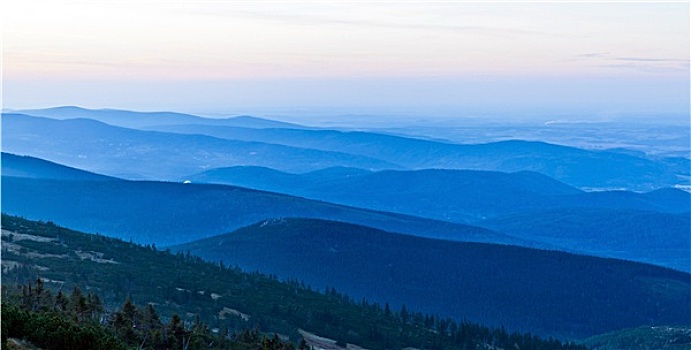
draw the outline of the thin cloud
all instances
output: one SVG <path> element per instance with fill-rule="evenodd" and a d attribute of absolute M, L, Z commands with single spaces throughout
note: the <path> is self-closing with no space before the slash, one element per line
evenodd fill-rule
<path fill-rule="evenodd" d="M 689 59 L 685 59 L 663 58 L 654 58 L 634 57 L 618 57 L 613 59 L 618 61 L 635 62 L 678 62 L 689 63 Z"/>
<path fill-rule="evenodd" d="M 596 53 L 592 53 L 580 54 L 575 56 L 576 59 L 581 59 L 600 58 L 607 57 L 612 54 L 609 52 L 594 52 Z"/>
<path fill-rule="evenodd" d="M 331 10 L 314 11 L 314 8 L 306 8 L 301 11 L 291 7 L 291 12 L 278 9 L 259 9 L 251 7 L 235 8 L 219 7 L 213 11 L 203 8 L 185 9 L 184 15 L 194 14 L 221 17 L 241 17 L 262 20 L 279 22 L 287 24 L 310 25 L 338 25 L 403 30 L 420 30 L 466 32 L 480 35 L 513 37 L 519 35 L 541 36 L 550 35 L 564 36 L 563 32 L 558 34 L 547 32 L 516 27 L 507 27 L 484 25 L 466 25 L 437 21 L 413 22 L 414 17 L 398 18 L 392 15 L 388 18 L 364 18 L 351 12 L 354 8 L 332 5 L 331 7 L 324 5 Z"/>
<path fill-rule="evenodd" d="M 588 67 L 595 68 L 617 69 L 622 70 L 632 70 L 649 73 L 681 72 L 688 72 L 690 68 L 686 65 L 666 66 L 644 64 L 646 65 L 627 63 L 605 63 L 607 64 L 591 65 Z"/>
<path fill-rule="evenodd" d="M 611 53 L 609 52 L 594 52 L 592 53 L 588 53 L 573 55 L 575 56 L 565 59 L 555 61 L 558 63 L 572 62 L 585 61 L 597 59 L 605 59 L 611 55 Z"/>
<path fill-rule="evenodd" d="M 566 63 L 581 62 L 588 63 L 584 67 L 603 69 L 632 70 L 649 73 L 681 72 L 689 70 L 689 59 L 684 59 L 664 57 L 646 57 L 618 56 L 612 57 L 612 53 L 608 52 L 594 52 L 575 55 L 568 59 L 556 61 L 560 63 Z"/>

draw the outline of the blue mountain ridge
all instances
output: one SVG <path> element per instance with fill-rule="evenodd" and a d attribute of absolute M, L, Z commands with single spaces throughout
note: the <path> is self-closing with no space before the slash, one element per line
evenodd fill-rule
<path fill-rule="evenodd" d="M 302 280 L 320 288 L 335 287 L 357 299 L 386 300 L 396 308 L 401 305 L 458 318 L 473 319 L 492 324 L 570 339 L 579 338 L 625 327 L 660 324 L 681 324 L 691 316 L 691 310 L 678 306 L 691 303 L 691 275 L 645 264 L 504 245 L 443 241 L 390 233 L 352 224 L 309 219 L 285 218 L 259 222 L 234 232 L 174 247 L 177 251 L 187 251 L 210 260 L 274 274 L 280 277 Z"/>
<path fill-rule="evenodd" d="M 30 174 L 34 181 L 4 175 L 4 210 L 38 219 L 59 219 L 61 223 L 92 232 L 110 233 L 142 242 L 192 239 L 226 232 L 266 217 L 298 216 L 347 221 L 402 232 L 445 239 L 489 242 L 548 248 L 646 262 L 688 271 L 689 193 L 669 188 L 642 194 L 617 191 L 610 193 L 586 193 L 556 182 L 551 186 L 538 186 L 546 181 L 543 175 L 528 173 L 509 174 L 475 171 L 444 171 L 380 172 L 384 175 L 395 173 L 395 177 L 378 178 L 375 186 L 343 186 L 338 183 L 353 177 L 367 177 L 378 174 L 351 168 L 333 168 L 303 175 L 287 174 L 260 168 L 236 168 L 242 176 L 249 175 L 258 181 L 265 181 L 261 174 L 322 181 L 323 189 L 332 195 L 340 191 L 351 196 L 346 206 L 230 186 L 124 181 L 118 184 L 97 184 L 92 181 L 72 182 L 45 180 L 56 174 L 75 174 L 79 170 L 27 157 L 17 157 L 13 169 L 34 169 L 36 163 L 43 162 L 44 174 Z M 494 228 L 494 233 L 440 220 L 430 220 L 454 212 L 475 213 L 471 225 Z M 371 209 L 357 209 L 353 199 L 359 194 L 359 198 L 375 198 Z M 407 175 L 414 179 L 424 175 L 427 185 L 418 186 L 402 180 Z M 213 218 L 206 218 L 204 209 L 213 214 Z M 510 232 L 510 237 L 495 232 Z M 454 196 L 449 196 L 450 188 L 454 188 Z M 503 202 L 503 212 L 496 212 Z M 671 199 L 677 198 L 678 208 Z"/>
<path fill-rule="evenodd" d="M 228 139 L 265 142 L 326 151 L 338 151 L 367 156 L 397 164 L 408 169 L 428 169 L 432 168 L 453 169 L 490 170 L 507 172 L 526 171 L 538 172 L 575 187 L 605 189 L 621 188 L 642 191 L 671 186 L 685 181 L 677 176 L 680 171 L 679 166 L 662 160 L 643 158 L 617 152 L 587 150 L 535 141 L 510 140 L 481 144 L 458 144 L 357 131 L 279 129 L 254 129 L 197 125 L 169 125 L 156 127 L 156 130 L 188 134 L 199 134 Z"/>
<path fill-rule="evenodd" d="M 582 189 L 624 189 L 645 191 L 689 183 L 677 161 L 634 156 L 617 152 L 587 150 L 532 141 L 511 140 L 484 144 L 456 144 L 365 132 L 284 128 L 272 128 L 264 129 L 192 124 L 162 125 L 154 127 L 167 132 L 147 133 L 113 127 L 107 130 L 92 124 L 75 124 L 75 120 L 63 120 L 64 124 L 51 124 L 45 119 L 38 119 L 18 121 L 18 115 L 4 114 L 5 151 L 34 156 L 109 175 L 131 178 L 167 180 L 213 168 L 235 166 L 264 166 L 288 172 L 301 173 L 332 167 L 351 167 L 372 170 L 395 169 L 428 169 L 433 168 L 487 170 L 508 172 L 527 171 L 539 172 L 560 181 Z M 78 127 L 80 136 L 70 135 L 86 149 L 101 146 L 99 154 L 77 154 L 83 157 L 78 160 L 68 158 L 78 148 L 69 146 L 69 135 L 59 130 Z M 116 164 L 121 167 L 124 157 L 129 167 L 137 171 L 120 172 L 107 168 L 104 164 Z M 145 168 L 139 162 L 155 162 L 161 163 L 156 172 Z M 97 144 L 85 135 L 95 135 L 101 143 Z M 25 143 L 32 140 L 36 145 L 32 148 Z M 84 110 L 82 114 L 89 115 L 90 111 Z M 33 130 L 45 132 L 31 134 Z M 32 124 L 28 131 L 27 124 Z"/>
<path fill-rule="evenodd" d="M 394 164 L 369 157 L 337 152 L 312 150 L 273 144 L 222 139 L 201 135 L 185 135 L 151 131 L 146 131 L 117 127 L 88 119 L 57 120 L 16 114 L 3 114 L 2 119 L 3 151 L 11 153 L 32 156 L 74 167 L 111 176 L 133 179 L 171 180 L 187 174 L 196 173 L 205 169 L 231 165 L 253 165 L 266 166 L 287 171 L 305 171 L 341 165 L 377 169 L 401 168 Z"/>
<path fill-rule="evenodd" d="M 115 109 L 90 109 L 73 106 L 60 106 L 51 108 L 18 110 L 13 113 L 58 119 L 76 119 L 83 118 L 97 120 L 111 125 L 132 128 L 140 128 L 164 124 L 169 125 L 186 124 L 219 125 L 252 128 L 307 128 L 296 124 L 243 115 L 221 118 L 210 118 L 189 114 L 173 112 L 143 112 Z"/>

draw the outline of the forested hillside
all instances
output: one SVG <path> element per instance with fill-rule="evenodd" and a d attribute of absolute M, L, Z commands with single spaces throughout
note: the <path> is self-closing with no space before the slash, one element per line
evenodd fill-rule
<path fill-rule="evenodd" d="M 514 333 L 501 328 L 487 328 L 469 320 L 460 322 L 405 308 L 393 308 L 388 304 L 362 300 L 356 301 L 332 288 L 322 291 L 314 290 L 299 281 L 280 282 L 276 277 L 255 273 L 249 274 L 223 263 L 211 264 L 189 254 L 160 251 L 152 246 L 143 246 L 97 235 L 89 235 L 59 227 L 51 223 L 30 221 L 15 217 L 2 215 L 3 296 L 11 295 L 13 289 L 21 293 L 20 285 L 34 282 L 39 275 L 52 295 L 78 287 L 86 294 L 98 295 L 106 310 L 121 308 L 128 298 L 146 315 L 146 305 L 153 305 L 163 323 L 170 323 L 177 315 L 189 331 L 197 317 L 213 332 L 241 333 L 256 328 L 269 334 L 277 333 L 283 339 L 298 345 L 303 336 L 311 341 L 320 341 L 313 334 L 332 339 L 334 349 L 343 349 L 347 343 L 371 349 L 402 349 L 408 347 L 435 349 L 478 348 L 493 344 L 503 347 L 510 347 L 517 343 L 522 349 L 580 349 L 575 345 L 542 339 L 533 335 Z M 42 317 L 25 310 L 19 311 L 21 318 L 30 319 Z M 12 298 L 3 298 L 4 304 Z"/>
<path fill-rule="evenodd" d="M 687 273 L 640 263 L 504 245 L 445 241 L 402 235 L 346 223 L 320 220 L 288 218 L 264 221 L 231 233 L 175 247 L 209 259 L 238 265 L 242 268 L 272 273 L 284 278 L 299 278 L 321 288 L 328 285 L 356 296 L 376 300 L 386 300 L 398 307 L 403 304 L 425 311 L 461 319 L 465 318 L 545 335 L 574 338 L 580 338 L 628 327 L 685 323 L 691 316 L 691 310 L 677 306 L 691 304 L 691 276 Z M 563 310 L 579 310 L 566 314 Z"/>

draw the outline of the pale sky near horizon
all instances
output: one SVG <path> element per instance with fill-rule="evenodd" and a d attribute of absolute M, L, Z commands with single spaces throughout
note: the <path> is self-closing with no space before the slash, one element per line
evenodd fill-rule
<path fill-rule="evenodd" d="M 3 59 L 3 108 L 36 108 L 60 105 L 77 105 L 92 108 L 122 108 L 138 110 L 172 110 L 195 113 L 268 114 L 292 113 L 319 114 L 409 114 L 530 116 L 548 114 L 596 118 L 621 117 L 629 114 L 689 118 L 689 2 L 609 2 L 513 2 L 485 3 L 418 1 L 320 1 L 65 1 L 11 0 L 2 3 Z"/>

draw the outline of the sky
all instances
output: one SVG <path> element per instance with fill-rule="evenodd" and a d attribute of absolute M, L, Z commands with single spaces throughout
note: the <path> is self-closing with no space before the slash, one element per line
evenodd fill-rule
<path fill-rule="evenodd" d="M 447 1 L 183 1 L 132 0 L 73 1 L 5 0 L 2 4 L 2 107 L 12 109 L 73 105 L 91 108 L 119 108 L 137 110 L 168 110 L 204 114 L 301 115 L 314 118 L 327 115 L 370 114 L 420 116 L 525 118 L 544 115 L 579 118 L 622 118 L 630 115 L 689 120 L 689 2 L 495 2 L 487 3 Z"/>

